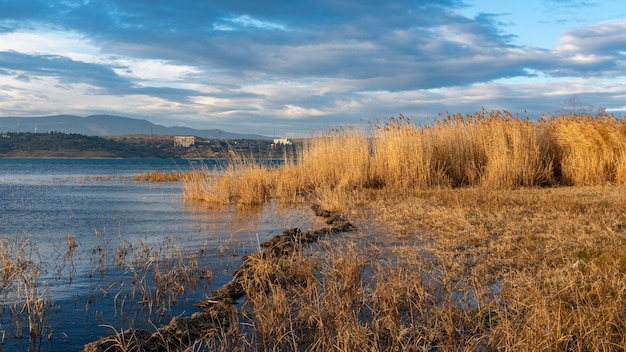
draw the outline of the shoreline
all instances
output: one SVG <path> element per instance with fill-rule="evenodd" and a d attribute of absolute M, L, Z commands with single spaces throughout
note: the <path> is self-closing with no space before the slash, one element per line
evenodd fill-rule
<path fill-rule="evenodd" d="M 326 223 L 331 226 L 303 232 L 298 228 L 291 228 L 286 230 L 280 235 L 276 235 L 269 240 L 260 244 L 263 250 L 243 257 L 243 264 L 233 274 L 233 279 L 214 291 L 212 296 L 200 302 L 196 306 L 202 308 L 202 312 L 196 312 L 187 317 L 176 316 L 165 326 L 151 331 L 135 329 L 129 329 L 113 336 L 104 337 L 85 345 L 83 352 L 110 352 L 132 350 L 136 349 L 142 351 L 159 351 L 184 348 L 194 344 L 208 332 L 215 329 L 224 330 L 234 323 L 229 319 L 233 314 L 237 314 L 238 300 L 247 294 L 241 281 L 253 277 L 257 269 L 254 264 L 257 257 L 272 261 L 277 261 L 292 254 L 303 250 L 303 245 L 318 241 L 321 236 L 333 235 L 356 230 L 355 226 L 339 213 L 325 210 L 316 205 L 311 207 L 315 215 L 327 219 Z M 264 285 L 260 285 L 257 290 L 265 290 Z M 209 344 L 212 342 L 202 341 Z M 124 344 L 120 345 L 121 340 Z"/>

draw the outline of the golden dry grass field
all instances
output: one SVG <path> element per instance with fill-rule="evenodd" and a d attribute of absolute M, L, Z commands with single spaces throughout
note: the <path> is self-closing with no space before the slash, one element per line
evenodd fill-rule
<path fill-rule="evenodd" d="M 342 211 L 357 224 L 371 223 L 383 238 L 396 238 L 408 245 L 374 246 L 339 240 L 309 255 L 299 255 L 280 265 L 268 263 L 266 270 L 293 278 L 261 292 L 247 291 L 247 322 L 254 330 L 229 341 L 239 348 L 274 350 L 278 349 L 328 351 L 369 350 L 626 350 L 626 121 L 610 116 L 554 116 L 535 122 L 504 112 L 482 112 L 470 116 L 450 115 L 432 125 L 420 126 L 402 117 L 367 127 L 348 127 L 323 134 L 306 142 L 293 163 L 288 155 L 283 166 L 275 169 L 264 168 L 241 157 L 222 175 L 197 174 L 185 181 L 185 198 L 213 202 L 258 205 L 273 197 L 286 204 L 307 197 L 329 209 Z"/>
<path fill-rule="evenodd" d="M 375 228 L 359 236 L 380 236 L 359 241 L 333 237 L 321 242 L 315 250 L 296 253 L 281 259 L 261 257 L 255 261 L 256 275 L 244 279 L 245 302 L 225 330 L 211 332 L 189 349 L 208 346 L 216 350 L 395 351 L 485 351 L 490 350 L 579 351 L 626 350 L 626 121 L 610 116 L 562 116 L 533 121 L 504 112 L 480 112 L 471 116 L 450 115 L 432 125 L 420 126 L 402 117 L 374 125 L 344 128 L 324 133 L 306 142 L 296 156 L 286 155 L 282 167 L 264 167 L 245 157 L 235 156 L 227 168 L 218 173 L 201 170 L 182 176 L 186 200 L 256 207 L 272 199 L 284 204 L 308 200 L 329 209 L 342 212 L 360 228 Z"/>

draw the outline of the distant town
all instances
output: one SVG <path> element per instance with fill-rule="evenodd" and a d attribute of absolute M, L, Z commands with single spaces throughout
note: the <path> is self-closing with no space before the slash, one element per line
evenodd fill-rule
<path fill-rule="evenodd" d="M 0 134 L 0 157 L 24 157 L 61 158 L 65 157 L 90 158 L 178 158 L 201 159 L 223 159 L 231 157 L 233 152 L 239 155 L 263 159 L 278 159 L 288 155 L 293 156 L 298 142 L 286 138 L 264 139 L 230 139 L 204 138 L 188 135 L 165 135 L 139 134 L 105 137 L 84 135 L 73 133 L 48 132 L 44 133 L 21 132 L 12 132 Z"/>

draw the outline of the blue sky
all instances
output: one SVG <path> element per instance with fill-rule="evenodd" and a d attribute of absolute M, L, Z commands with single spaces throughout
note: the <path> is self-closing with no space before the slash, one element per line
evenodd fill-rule
<path fill-rule="evenodd" d="M 296 137 L 347 124 L 381 120 L 401 114 L 421 123 L 431 123 L 440 113 L 503 109 L 535 117 L 562 109 L 573 96 L 582 105 L 601 107 L 620 116 L 626 111 L 626 2 L 619 0 L 594 1 L 546 0 L 505 1 L 495 0 L 406 0 L 287 1 L 267 0 L 0 0 L 0 116 L 22 116 L 111 114 L 147 119 L 157 124 L 222 129 L 234 132 Z"/>

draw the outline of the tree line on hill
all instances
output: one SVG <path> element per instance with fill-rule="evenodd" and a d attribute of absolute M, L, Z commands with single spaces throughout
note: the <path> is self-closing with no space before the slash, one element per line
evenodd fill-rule
<path fill-rule="evenodd" d="M 174 147 L 174 136 L 166 135 L 135 135 L 108 137 L 89 136 L 75 133 L 50 132 L 44 133 L 16 132 L 0 134 L 0 157 L 103 157 L 126 158 L 226 158 L 231 151 L 249 156 L 260 157 L 282 156 L 288 146 L 277 146 L 268 140 L 253 140 L 245 139 L 237 140 L 196 138 L 196 143 L 189 147 Z"/>

